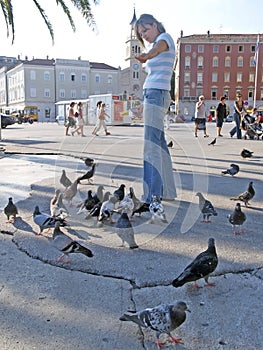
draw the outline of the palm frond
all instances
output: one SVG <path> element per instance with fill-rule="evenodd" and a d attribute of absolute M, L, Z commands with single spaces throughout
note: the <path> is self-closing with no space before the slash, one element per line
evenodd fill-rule
<path fill-rule="evenodd" d="M 10 0 L 0 0 L 0 3 L 4 16 L 7 29 L 7 38 L 9 35 L 9 27 L 11 27 L 12 37 L 12 43 L 13 45 L 15 34 L 14 21 L 13 12 L 12 1 Z"/>
<path fill-rule="evenodd" d="M 47 26 L 52 39 L 52 43 L 54 44 L 54 33 L 52 25 L 47 16 L 44 10 L 40 5 L 37 0 L 33 0 L 34 3 L 38 9 Z"/>

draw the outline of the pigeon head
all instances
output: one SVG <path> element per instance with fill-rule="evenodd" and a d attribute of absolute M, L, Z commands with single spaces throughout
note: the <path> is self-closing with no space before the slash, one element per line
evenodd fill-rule
<path fill-rule="evenodd" d="M 197 192 L 196 195 L 197 196 L 200 198 L 204 198 L 203 194 L 199 192 Z"/>
<path fill-rule="evenodd" d="M 188 308 L 186 303 L 183 301 L 178 301 L 174 304 L 173 309 L 177 309 L 178 311 L 178 309 L 182 311 L 186 311 L 191 312 Z"/>
<path fill-rule="evenodd" d="M 213 238 L 209 238 L 208 241 L 208 246 L 210 247 L 214 247 L 215 245 L 215 239 Z"/>
<path fill-rule="evenodd" d="M 41 213 L 40 212 L 39 206 L 35 206 L 35 209 L 33 215 L 37 215 Z"/>

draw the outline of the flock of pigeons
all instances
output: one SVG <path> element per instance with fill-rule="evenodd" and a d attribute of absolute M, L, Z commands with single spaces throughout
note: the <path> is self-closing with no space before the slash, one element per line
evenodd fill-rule
<path fill-rule="evenodd" d="M 150 212 L 152 218 L 149 222 L 153 223 L 157 220 L 167 224 L 164 208 L 158 196 L 153 196 L 152 201 L 149 207 L 137 198 L 132 187 L 126 192 L 126 184 L 121 184 L 113 193 L 105 192 L 103 185 L 99 185 L 95 194 L 91 190 L 87 190 L 87 197 L 82 203 L 78 204 L 78 214 L 85 213 L 87 219 L 95 216 L 99 226 L 107 221 L 115 227 L 115 231 L 120 238 L 124 246 L 126 242 L 131 250 L 139 247 L 135 240 L 133 227 L 131 223 L 135 214 L 140 215 L 144 212 Z M 84 175 L 72 182 L 67 176 L 64 169 L 59 181 L 63 186 L 63 190 L 57 189 L 50 201 L 50 214 L 44 213 L 36 205 L 33 215 L 33 220 L 39 228 L 38 234 L 42 234 L 45 229 L 53 229 L 52 243 L 62 254 L 56 261 L 70 262 L 69 255 L 73 253 L 81 253 L 90 258 L 94 255 L 83 241 L 71 238 L 62 231 L 61 227 L 68 225 L 67 220 L 69 213 L 64 203 L 67 202 L 68 206 L 72 206 L 72 200 L 76 196 L 79 183 L 86 180 L 90 185 L 95 172 L 96 166 L 93 159 L 87 158 L 84 163 L 90 168 Z M 149 328 L 156 332 L 156 340 L 158 348 L 165 344 L 158 339 L 162 333 L 167 334 L 171 342 L 182 343 L 181 339 L 173 337 L 171 332 L 180 326 L 186 319 L 186 311 L 190 311 L 184 301 L 178 301 L 173 304 L 162 304 L 152 308 L 147 308 L 134 313 L 130 312 L 124 314 L 120 317 L 120 321 L 131 321 L 142 327 Z M 209 287 L 215 284 L 208 281 L 210 274 L 214 272 L 218 264 L 218 260 L 214 238 L 209 238 L 207 249 L 199 254 L 172 282 L 172 286 L 178 288 L 189 282 L 194 282 L 194 288 L 201 288 L 196 282 L 203 278 Z M 230 199 L 238 202 L 228 218 L 234 229 L 234 234 L 242 234 L 241 228 L 246 219 L 246 215 L 241 209 L 241 201 L 247 207 L 255 194 L 252 180 L 244 192 Z M 218 215 L 212 203 L 204 197 L 202 193 L 198 192 L 199 206 L 200 211 L 203 216 L 203 222 L 210 222 L 210 217 Z M 10 197 L 7 206 L 3 209 L 9 223 L 14 221 L 18 214 L 17 208 Z M 239 172 L 239 166 L 231 163 L 229 168 L 221 173 L 233 176 Z M 242 158 L 252 157 L 253 152 L 244 149 L 241 153 Z M 118 220 L 114 223 L 113 213 L 119 214 Z"/>

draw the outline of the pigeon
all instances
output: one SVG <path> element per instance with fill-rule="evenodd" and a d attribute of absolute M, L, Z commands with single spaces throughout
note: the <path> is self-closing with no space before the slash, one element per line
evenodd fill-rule
<path fill-rule="evenodd" d="M 123 200 L 123 199 L 125 195 L 125 184 L 121 184 L 118 189 L 113 192 L 113 194 L 117 199 L 119 201 Z"/>
<path fill-rule="evenodd" d="M 121 321 L 130 321 L 135 323 L 140 326 L 145 328 L 154 330 L 156 333 L 156 338 L 158 349 L 166 343 L 161 342 L 159 338 L 162 333 L 166 334 L 170 337 L 170 341 L 177 343 L 182 343 L 181 338 L 176 338 L 171 335 L 171 332 L 183 324 L 186 319 L 186 315 L 185 311 L 190 311 L 188 308 L 186 303 L 182 301 L 178 301 L 173 304 L 162 304 L 157 306 L 153 308 L 147 308 L 132 314 L 124 313 L 120 318 Z"/>
<path fill-rule="evenodd" d="M 224 171 L 222 171 L 222 174 L 228 174 L 232 176 L 236 175 L 239 171 L 240 170 L 238 165 L 236 164 L 230 164 L 230 167 L 228 168 Z"/>
<path fill-rule="evenodd" d="M 104 220 L 109 219 L 111 224 L 115 223 L 114 222 L 112 219 L 112 214 L 115 208 L 115 206 L 118 200 L 116 196 L 112 195 L 110 195 L 108 200 L 102 203 L 100 210 L 99 216 L 98 217 L 98 221 L 101 222 L 106 221 Z"/>
<path fill-rule="evenodd" d="M 140 217 L 142 212 L 149 212 L 149 205 L 148 205 L 140 200 L 140 199 L 136 197 L 133 187 L 130 187 L 130 191 L 132 194 L 132 198 L 134 205 L 133 211 L 131 216 L 132 216 L 137 213 Z"/>
<path fill-rule="evenodd" d="M 89 219 L 91 217 L 97 217 L 97 219 L 98 219 L 100 212 L 101 207 L 103 202 L 105 202 L 109 200 L 109 196 L 111 195 L 109 191 L 105 192 L 105 193 L 103 197 L 103 200 L 99 202 L 90 210 L 85 218 L 85 219 Z"/>
<path fill-rule="evenodd" d="M 122 245 L 124 246 L 124 242 L 126 242 L 128 244 L 130 249 L 134 249 L 139 247 L 138 246 L 135 241 L 134 235 L 134 231 L 132 225 L 126 212 L 122 212 L 121 216 L 120 217 L 117 221 L 116 224 L 117 232 L 116 232 L 122 241 Z"/>
<path fill-rule="evenodd" d="M 216 144 L 217 138 L 215 138 L 207 145 L 213 145 L 214 146 Z"/>
<path fill-rule="evenodd" d="M 59 188 L 55 191 L 55 195 L 51 198 L 50 205 L 50 214 L 55 218 L 59 218 L 64 219 L 69 215 L 67 209 L 64 208 L 62 200 L 62 194 Z"/>
<path fill-rule="evenodd" d="M 60 182 L 63 186 L 67 188 L 68 187 L 72 184 L 72 181 L 67 177 L 66 172 L 63 168 L 62 173 L 62 174 L 60 178 Z"/>
<path fill-rule="evenodd" d="M 171 140 L 167 145 L 168 148 L 172 148 L 173 146 L 173 141 Z"/>
<path fill-rule="evenodd" d="M 85 255 L 88 257 L 93 257 L 93 253 L 92 252 L 83 242 L 76 240 L 74 240 L 60 230 L 60 222 L 56 222 L 53 233 L 53 240 L 52 242 L 54 247 L 55 247 L 63 253 L 57 260 L 58 262 L 63 260 L 66 255 L 66 258 L 65 263 L 67 263 L 70 261 L 69 254 L 76 253 L 80 253 Z"/>
<path fill-rule="evenodd" d="M 126 212 L 128 214 L 132 214 L 132 213 L 134 206 L 134 202 L 132 198 L 133 194 L 133 192 L 130 186 L 130 190 L 119 203 L 116 209 L 116 212 L 123 213 L 121 212 Z"/>
<path fill-rule="evenodd" d="M 88 184 L 92 184 L 92 178 L 94 175 L 95 171 L 96 163 L 94 163 L 91 168 L 90 170 L 89 170 L 83 175 L 77 179 L 78 183 L 81 183 L 81 181 L 86 180 L 88 180 Z"/>
<path fill-rule="evenodd" d="M 250 205 L 249 202 L 251 200 L 252 200 L 255 194 L 255 191 L 253 187 L 253 182 L 251 181 L 250 180 L 247 190 L 235 197 L 231 197 L 230 200 L 236 200 L 244 202 L 246 207 Z"/>
<path fill-rule="evenodd" d="M 4 213 L 7 217 L 7 222 L 9 223 L 13 223 L 16 219 L 17 214 L 18 216 L 18 210 L 16 206 L 13 202 L 13 200 L 11 196 L 8 200 L 8 203 L 4 209 Z"/>
<path fill-rule="evenodd" d="M 77 193 L 78 179 L 74 181 L 69 187 L 65 188 L 62 194 L 62 198 L 68 201 L 69 205 L 72 206 L 72 201 L 75 196 Z"/>
<path fill-rule="evenodd" d="M 204 278 L 207 286 L 213 286 L 216 284 L 208 282 L 208 279 L 211 273 L 214 272 L 218 264 L 218 259 L 215 246 L 215 242 L 214 238 L 209 238 L 208 243 L 208 249 L 198 255 L 184 270 L 177 278 L 172 281 L 172 284 L 175 288 L 180 287 L 189 282 L 194 282 L 194 287 L 201 288 L 201 287 L 197 285 L 196 281 L 202 278 Z"/>
<path fill-rule="evenodd" d="M 254 152 L 248 150 L 244 148 L 241 152 L 242 159 L 243 158 L 251 158 Z"/>
<path fill-rule="evenodd" d="M 206 222 L 206 223 L 210 222 L 210 216 L 216 216 L 218 215 L 212 204 L 209 200 L 205 199 L 203 195 L 199 192 L 195 195 L 199 197 L 199 206 L 200 210 L 203 215 L 203 219 L 202 222 Z"/>
<path fill-rule="evenodd" d="M 45 213 L 40 212 L 39 206 L 35 206 L 35 208 L 33 214 L 33 218 L 34 222 L 38 227 L 39 225 L 40 232 L 36 235 L 41 235 L 44 230 L 46 229 L 53 228 L 55 227 L 55 223 L 58 222 L 63 226 L 66 226 L 66 222 L 62 219 L 58 218 L 54 218 L 54 217 Z"/>
<path fill-rule="evenodd" d="M 92 190 L 88 190 L 88 196 L 85 200 L 80 206 L 80 210 L 76 213 L 79 214 L 85 211 L 90 211 L 99 201 L 100 200 L 96 197 L 98 196 L 94 197 L 92 194 Z"/>
<path fill-rule="evenodd" d="M 87 167 L 91 167 L 93 165 L 94 161 L 94 159 L 88 157 L 86 158 L 85 158 L 84 162 Z"/>
<path fill-rule="evenodd" d="M 157 218 L 163 222 L 166 223 L 168 222 L 166 218 L 166 217 L 163 206 L 160 199 L 157 195 L 153 195 L 152 198 L 151 202 L 149 206 L 149 210 L 152 216 L 151 220 L 152 224 L 155 220 Z"/>
<path fill-rule="evenodd" d="M 243 224 L 246 220 L 246 216 L 245 213 L 242 212 L 240 203 L 238 202 L 236 205 L 234 210 L 233 213 L 228 216 L 229 220 L 229 221 L 232 225 L 234 230 L 233 232 L 235 235 L 239 235 L 243 233 L 243 231 L 241 228 Z M 237 225 L 240 229 L 238 230 L 236 230 Z"/>

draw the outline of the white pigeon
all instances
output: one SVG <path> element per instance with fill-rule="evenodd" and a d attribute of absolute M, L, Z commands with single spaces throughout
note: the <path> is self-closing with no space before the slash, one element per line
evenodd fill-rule
<path fill-rule="evenodd" d="M 150 222 L 152 223 L 157 219 L 161 221 L 162 222 L 166 223 L 169 221 L 167 221 L 165 213 L 164 208 L 158 195 L 153 195 L 152 198 L 149 208 L 150 214 L 151 212 L 152 217 Z"/>
<path fill-rule="evenodd" d="M 132 190 L 131 192 L 131 188 L 130 186 L 130 190 L 119 203 L 116 209 L 116 211 L 122 213 L 122 212 L 126 212 L 129 215 L 131 215 L 133 211 L 134 207 L 134 202 L 132 198 L 133 194 Z"/>
<path fill-rule="evenodd" d="M 115 208 L 117 202 L 119 201 L 117 197 L 113 195 L 110 195 L 108 200 L 102 203 L 102 204 L 98 218 L 98 222 L 102 222 L 107 219 L 109 219 L 110 223 L 114 223 L 114 221 L 112 219 L 112 214 Z"/>
<path fill-rule="evenodd" d="M 53 216 L 55 218 L 59 218 L 64 219 L 69 215 L 67 209 L 64 208 L 62 198 L 62 194 L 59 188 L 55 191 L 55 195 L 52 198 L 50 202 L 50 210 L 51 216 Z"/>

